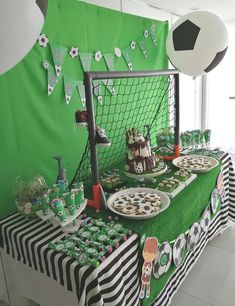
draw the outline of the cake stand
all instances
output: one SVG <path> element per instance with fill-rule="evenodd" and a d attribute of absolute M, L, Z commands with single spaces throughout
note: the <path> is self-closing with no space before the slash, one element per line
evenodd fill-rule
<path fill-rule="evenodd" d="M 167 168 L 167 165 L 165 165 L 165 167 L 159 170 L 158 171 L 158 167 L 157 167 L 151 170 L 153 171 L 151 172 L 140 174 L 133 173 L 126 171 L 125 170 L 125 175 L 128 177 L 135 179 L 140 182 L 155 182 L 155 180 L 154 178 L 166 172 Z"/>
<path fill-rule="evenodd" d="M 64 232 L 73 232 L 77 230 L 80 226 L 82 222 L 78 217 L 83 211 L 86 207 L 87 203 L 87 199 L 85 199 L 83 203 L 79 205 L 79 206 L 76 210 L 75 214 L 73 215 L 69 215 L 69 213 L 67 209 L 65 209 L 67 213 L 68 216 L 65 221 L 62 221 L 57 217 L 55 215 L 51 210 L 49 214 L 49 215 L 44 216 L 41 210 L 36 213 L 39 218 L 44 221 L 48 221 L 54 225 L 55 226 L 60 226 L 61 228 Z"/>

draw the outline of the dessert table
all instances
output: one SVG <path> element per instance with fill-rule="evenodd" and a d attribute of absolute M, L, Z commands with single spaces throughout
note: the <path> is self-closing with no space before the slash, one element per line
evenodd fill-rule
<path fill-rule="evenodd" d="M 118 221 L 134 232 L 125 243 L 124 241 L 98 268 L 87 266 L 80 267 L 75 259 L 70 258 L 66 255 L 48 248 L 48 243 L 60 239 L 65 235 L 59 227 L 55 227 L 40 220 L 26 220 L 16 212 L 0 221 L 0 240 L 3 251 L 15 266 L 21 265 L 21 274 L 16 281 L 26 295 L 28 290 L 24 287 L 24 278 L 30 271 L 34 273 L 30 279 L 32 290 L 28 293 L 28 297 L 40 304 L 53 306 L 58 304 L 58 296 L 52 294 L 48 286 L 42 286 L 43 281 L 50 280 L 57 283 L 66 295 L 66 291 L 74 296 L 72 305 L 115 305 L 159 305 L 164 306 L 169 305 L 173 296 L 199 257 L 208 242 L 230 225 L 230 220 L 235 221 L 235 176 L 230 156 L 226 152 L 220 159 L 220 165 L 209 172 L 201 174 L 186 188 L 171 200 L 169 208 L 154 218 L 146 220 L 131 220 L 120 217 Z M 141 274 L 142 257 L 141 252 L 140 239 L 143 234 L 149 237 L 156 237 L 160 243 L 167 241 L 172 244 L 179 234 L 187 232 L 193 223 L 199 221 L 204 211 L 209 206 L 211 193 L 216 186 L 216 181 L 221 170 L 223 175 L 225 195 L 214 213 L 211 213 L 211 221 L 208 231 L 201 233 L 199 241 L 193 249 L 187 252 L 181 265 L 177 267 L 172 262 L 168 271 L 158 279 L 151 277 L 151 296 L 147 299 L 139 300 L 139 290 Z M 89 208 L 87 212 L 89 217 L 101 217 L 106 221 L 111 212 L 103 210 L 99 213 Z M 50 304 L 43 303 L 49 295 Z M 22 272 L 27 269 L 27 274 Z M 40 277 L 34 276 L 40 274 Z M 42 291 L 37 289 L 41 287 Z"/>

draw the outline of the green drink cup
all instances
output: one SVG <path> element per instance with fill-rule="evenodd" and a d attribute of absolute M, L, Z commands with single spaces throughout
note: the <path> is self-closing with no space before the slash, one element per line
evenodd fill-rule
<path fill-rule="evenodd" d="M 187 148 L 187 146 L 188 146 L 186 133 L 181 133 L 180 136 L 181 141 L 181 145 L 183 149 Z"/>
<path fill-rule="evenodd" d="M 200 138 L 201 140 L 200 136 L 201 132 L 200 130 L 195 130 L 194 135 L 194 140 L 197 147 L 198 147 L 199 143 L 200 145 Z"/>
<path fill-rule="evenodd" d="M 210 129 L 206 129 L 203 133 L 204 138 L 207 148 L 210 142 L 211 134 L 211 130 Z"/>
<path fill-rule="evenodd" d="M 58 180 L 59 195 L 61 196 L 65 193 L 68 192 L 68 182 L 63 180 Z"/>
<path fill-rule="evenodd" d="M 166 135 L 162 133 L 159 133 L 157 136 L 157 143 L 159 147 L 166 147 L 168 141 L 168 137 L 166 137 Z"/>
<path fill-rule="evenodd" d="M 72 192 L 68 192 L 63 194 L 63 198 L 65 202 L 67 208 L 70 214 L 70 215 L 74 215 L 76 211 L 76 209 L 75 196 L 74 192 L 70 191 Z"/>
<path fill-rule="evenodd" d="M 52 210 L 55 214 L 60 220 L 61 221 L 65 221 L 67 217 L 67 215 L 64 207 L 63 202 L 60 198 L 57 198 L 53 200 L 50 205 Z"/>
<path fill-rule="evenodd" d="M 83 202 L 84 204 L 84 189 L 83 184 L 84 183 L 80 182 L 76 185 L 78 186 L 72 186 L 77 188 L 72 189 L 71 192 L 73 192 L 75 195 L 75 201 L 76 207 L 79 207 Z"/>
<path fill-rule="evenodd" d="M 44 194 L 42 197 L 42 202 L 41 209 L 43 213 L 44 217 L 45 216 L 49 215 L 50 210 L 49 209 L 49 196 L 48 194 Z"/>
<path fill-rule="evenodd" d="M 59 198 L 60 194 L 59 186 L 56 184 L 54 184 L 53 187 L 54 188 L 50 190 L 49 197 L 51 201 L 54 199 L 55 199 Z"/>

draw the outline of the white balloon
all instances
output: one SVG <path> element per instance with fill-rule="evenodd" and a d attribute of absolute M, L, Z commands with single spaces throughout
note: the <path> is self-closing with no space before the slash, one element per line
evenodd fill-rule
<path fill-rule="evenodd" d="M 192 76 L 198 76 L 208 72 L 217 66 L 222 59 L 226 52 L 228 44 L 228 35 L 226 27 L 220 18 L 216 15 L 210 12 L 204 11 L 197 11 L 185 15 L 177 20 L 177 21 L 171 28 L 168 34 L 166 44 L 166 48 L 169 59 L 173 65 L 175 67 L 183 73 Z"/>
<path fill-rule="evenodd" d="M 38 37 L 42 28 L 44 22 L 44 18 L 43 14 L 37 4 L 35 0 L 0 0 L 0 75 L 15 66 L 30 50 L 32 48 Z"/>

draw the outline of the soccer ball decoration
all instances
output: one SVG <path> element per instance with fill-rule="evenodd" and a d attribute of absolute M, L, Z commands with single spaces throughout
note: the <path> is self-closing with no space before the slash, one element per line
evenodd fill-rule
<path fill-rule="evenodd" d="M 220 18 L 215 14 L 205 11 L 199 11 L 187 14 L 177 20 L 170 30 L 167 37 L 166 46 L 167 54 L 172 65 L 183 73 L 195 77 L 207 73 L 216 67 L 223 58 L 227 50 L 228 42 L 228 35 L 226 27 Z"/>

